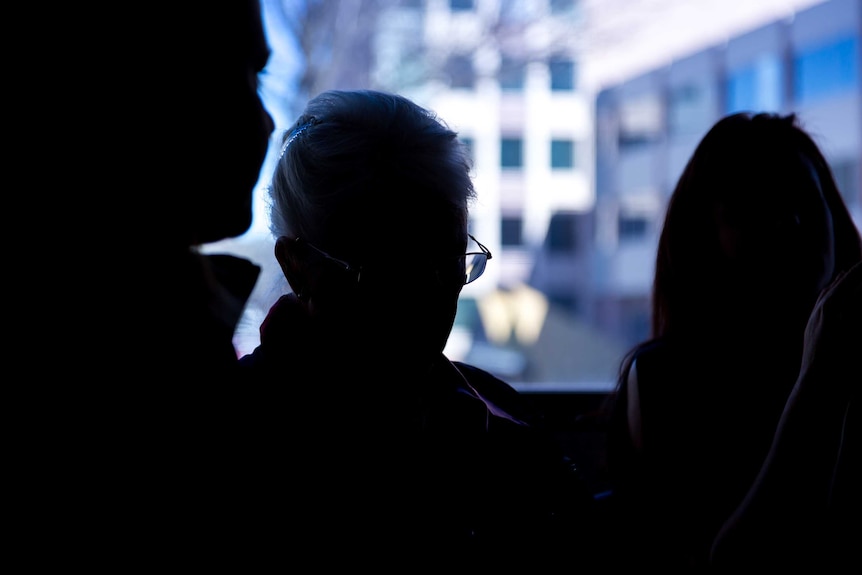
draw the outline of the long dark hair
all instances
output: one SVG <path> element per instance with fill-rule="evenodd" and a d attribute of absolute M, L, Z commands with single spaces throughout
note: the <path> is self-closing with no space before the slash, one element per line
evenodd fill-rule
<path fill-rule="evenodd" d="M 685 326 L 698 323 L 709 296 L 711 274 L 716 265 L 717 252 L 716 233 L 710 210 L 717 195 L 726 193 L 722 183 L 737 177 L 746 164 L 755 168 L 762 167 L 758 159 L 768 152 L 775 157 L 790 158 L 799 153 L 811 163 L 819 180 L 823 197 L 832 217 L 835 265 L 832 278 L 862 259 L 862 238 L 841 195 L 828 162 L 812 137 L 801 125 L 796 114 L 786 114 L 740 112 L 722 118 L 702 138 L 685 167 L 669 199 L 657 248 L 651 298 L 651 332 L 649 338 L 633 347 L 622 359 L 617 390 L 627 377 L 634 358 L 640 349 L 658 340 L 686 330 Z"/>
<path fill-rule="evenodd" d="M 752 113 L 742 112 L 724 117 L 711 128 L 699 143 L 681 175 L 669 200 L 657 250 L 651 305 L 651 338 L 659 338 L 675 331 L 681 322 L 697 317 L 697 310 L 703 306 L 704 277 L 715 265 L 714 227 L 709 220 L 709 209 L 714 197 L 727 192 L 720 184 L 719 174 L 728 173 L 728 166 L 739 166 L 746 162 L 757 170 L 759 157 L 766 153 L 791 158 L 794 153 L 800 154 L 811 162 L 819 179 L 823 195 L 833 221 L 835 269 L 834 274 L 848 269 L 862 258 L 862 242 L 857 228 L 842 198 L 828 163 L 815 141 L 801 126 L 795 114 Z"/>

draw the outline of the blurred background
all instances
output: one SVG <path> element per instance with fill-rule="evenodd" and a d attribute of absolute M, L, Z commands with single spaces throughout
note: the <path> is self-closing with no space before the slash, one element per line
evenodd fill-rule
<path fill-rule="evenodd" d="M 274 241 L 267 227 L 266 187 L 282 131 L 291 125 L 309 98 L 326 89 L 374 88 L 401 93 L 435 112 L 457 132 L 472 153 L 478 201 L 471 211 L 471 232 L 495 254 L 482 278 L 464 288 L 446 355 L 483 367 L 523 389 L 602 391 L 612 387 L 619 362 L 628 348 L 649 334 L 649 302 L 655 250 L 667 200 L 684 165 L 700 138 L 718 118 L 739 110 L 796 112 L 826 154 L 858 226 L 862 223 L 862 0 L 263 0 L 264 16 L 273 55 L 262 81 L 262 95 L 277 125 L 257 190 L 255 221 L 247 235 L 205 246 L 205 251 L 238 253 L 264 268 L 234 339 L 240 355 L 257 346 L 259 324 L 278 295 L 289 291 L 272 253 Z"/>

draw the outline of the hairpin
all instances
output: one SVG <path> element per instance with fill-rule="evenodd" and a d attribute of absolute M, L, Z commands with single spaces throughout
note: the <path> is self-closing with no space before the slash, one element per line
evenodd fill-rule
<path fill-rule="evenodd" d="M 283 156 L 290 144 L 300 135 L 307 129 L 311 126 L 313 122 L 309 121 L 298 126 L 292 130 L 289 136 L 283 145 L 279 156 L 279 160 Z"/>

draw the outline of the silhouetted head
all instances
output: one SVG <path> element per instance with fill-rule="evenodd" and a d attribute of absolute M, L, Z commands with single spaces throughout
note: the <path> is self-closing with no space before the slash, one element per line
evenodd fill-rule
<path fill-rule="evenodd" d="M 801 330 L 819 293 L 838 271 L 847 269 L 862 256 L 859 233 L 841 197 L 828 164 L 815 142 L 800 126 L 795 115 L 737 113 L 717 121 L 700 142 L 686 166 L 669 201 L 659 243 L 653 292 L 653 335 L 700 328 L 715 333 L 727 328 L 742 333 L 768 324 L 777 329 L 788 327 Z"/>
<path fill-rule="evenodd" d="M 141 81 L 145 104 L 165 112 L 146 116 L 149 123 L 143 128 L 155 134 L 155 160 L 135 165 L 135 177 L 153 177 L 152 192 L 159 224 L 152 226 L 160 238 L 171 236 L 178 245 L 193 246 L 238 236 L 246 232 L 251 225 L 254 188 L 259 178 L 274 124 L 259 95 L 258 76 L 268 62 L 270 50 L 263 30 L 260 0 L 240 0 L 197 7 L 179 6 L 158 13 L 160 20 L 153 39 L 160 47 L 148 62 L 159 81 Z"/>
<path fill-rule="evenodd" d="M 458 298 L 466 277 L 465 251 L 482 252 L 468 236 L 468 206 L 475 196 L 468 157 L 456 134 L 429 111 L 398 95 L 364 91 L 327 91 L 312 99 L 293 127 L 284 134 L 282 152 L 271 183 L 271 230 L 277 239 L 276 256 L 291 287 L 305 302 L 314 318 L 331 328 L 332 341 L 362 353 L 378 350 L 395 360 L 427 362 L 436 358 L 443 350 L 454 320 Z"/>

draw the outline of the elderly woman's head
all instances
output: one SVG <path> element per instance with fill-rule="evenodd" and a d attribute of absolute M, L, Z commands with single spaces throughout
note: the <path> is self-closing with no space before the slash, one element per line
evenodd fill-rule
<path fill-rule="evenodd" d="M 374 328 L 381 346 L 394 353 L 436 355 L 443 350 L 454 320 L 458 297 L 467 277 L 466 250 L 484 253 L 468 236 L 468 207 L 475 197 L 467 153 L 456 134 L 431 112 L 398 95 L 365 90 L 325 92 L 310 101 L 302 115 L 284 137 L 281 154 L 271 184 L 270 228 L 277 239 L 276 253 L 288 282 L 314 315 L 339 326 L 341 333 L 360 334 Z"/>

